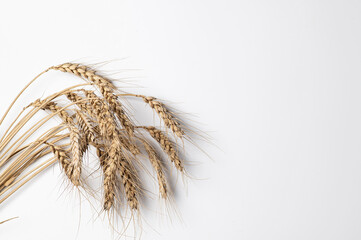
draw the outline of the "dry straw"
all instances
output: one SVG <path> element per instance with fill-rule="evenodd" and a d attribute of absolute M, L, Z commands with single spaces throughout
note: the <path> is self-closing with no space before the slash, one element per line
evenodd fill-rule
<path fill-rule="evenodd" d="M 180 173 L 184 173 L 184 164 L 179 153 L 179 148 L 176 142 L 182 142 L 186 137 L 180 121 L 169 110 L 165 104 L 153 97 L 120 92 L 111 80 L 99 74 L 90 67 L 74 63 L 65 63 L 48 69 L 39 75 L 24 88 L 9 107 L 0 121 L 0 126 L 4 127 L 3 122 L 19 97 L 39 76 L 51 70 L 59 71 L 76 75 L 86 82 L 67 88 L 47 97 L 36 100 L 23 110 L 4 131 L 0 144 L 0 204 L 6 200 L 22 186 L 41 172 L 56 162 L 60 164 L 61 168 L 69 183 L 78 188 L 87 188 L 86 176 L 83 170 L 85 161 L 86 152 L 93 148 L 97 154 L 103 178 L 103 210 L 107 211 L 116 210 L 124 197 L 129 209 L 139 211 L 143 190 L 142 182 L 138 176 L 141 174 L 140 159 L 147 158 L 158 182 L 160 196 L 164 199 L 170 198 L 166 174 L 166 160 L 162 156 L 167 156 L 170 161 Z M 146 126 L 137 125 L 136 121 L 126 109 L 121 99 L 134 97 L 144 100 L 163 122 L 164 127 Z M 43 127 L 53 118 L 61 119 L 59 125 L 44 131 Z M 35 124 L 28 126 L 32 119 L 36 119 Z M 39 115 L 38 112 L 46 112 L 48 115 Z"/>

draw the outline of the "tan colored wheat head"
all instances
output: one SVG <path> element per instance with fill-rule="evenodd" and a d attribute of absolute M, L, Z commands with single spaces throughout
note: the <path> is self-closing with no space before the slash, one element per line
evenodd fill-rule
<path fill-rule="evenodd" d="M 84 175 L 84 158 L 91 147 L 95 149 L 101 169 L 103 182 L 103 209 L 108 212 L 119 204 L 118 194 L 120 191 L 130 210 L 137 211 L 140 206 L 142 190 L 142 183 L 139 178 L 140 170 L 138 164 L 140 158 L 147 158 L 154 171 L 154 175 L 158 183 L 159 194 L 161 198 L 168 199 L 170 191 L 167 180 L 165 166 L 166 162 L 163 156 L 167 156 L 170 162 L 181 173 L 185 172 L 184 163 L 179 152 L 179 147 L 177 143 L 181 143 L 187 138 L 184 127 L 180 121 L 169 109 L 165 104 L 155 98 L 141 95 L 122 92 L 107 78 L 97 73 L 94 69 L 80 64 L 66 63 L 48 69 L 41 74 L 53 70 L 74 74 L 86 82 L 63 90 L 44 98 L 35 100 L 23 110 L 2 136 L 0 142 L 0 204 L 13 194 L 19 188 L 39 173 L 56 162 L 60 164 L 62 171 L 71 184 L 78 188 L 85 187 L 86 181 Z M 159 117 L 163 123 L 162 127 L 137 125 L 135 120 L 122 102 L 122 98 L 138 98 L 144 101 Z M 46 122 L 53 118 L 57 118 L 61 120 L 60 124 L 49 129 L 35 139 L 29 142 L 30 137 L 34 136 Z M 19 133 L 30 119 L 34 118 L 39 111 L 49 113 L 24 133 Z M 36 78 L 19 94 L 0 121 L 0 126 L 15 102 L 23 92 Z M 35 163 L 47 156 L 51 156 L 48 160 L 36 165 Z M 61 96 L 68 102 L 60 104 L 58 100 Z"/>

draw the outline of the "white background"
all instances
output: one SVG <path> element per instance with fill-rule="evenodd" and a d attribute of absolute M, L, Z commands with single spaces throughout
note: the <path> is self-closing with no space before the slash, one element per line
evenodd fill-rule
<path fill-rule="evenodd" d="M 119 71 L 134 82 L 145 87 L 142 91 L 172 101 L 181 110 L 196 115 L 195 120 L 202 123 L 203 130 L 209 131 L 219 149 L 208 145 L 203 146 L 215 161 L 210 160 L 199 152 L 191 152 L 189 161 L 198 163 L 192 174 L 202 180 L 189 180 L 187 190 L 178 184 L 177 206 L 182 218 L 173 215 L 172 222 L 154 213 L 147 213 L 148 223 L 143 223 L 143 239 L 245 239 L 249 240 L 272 239 L 361 239 L 361 2 L 356 0 L 254 1 L 233 0 L 137 1 L 114 0 L 110 1 L 1 1 L 0 6 L 0 112 L 4 112 L 9 103 L 22 87 L 38 73 L 50 66 L 68 61 L 95 62 L 122 59 L 113 63 L 112 70 Z M 97 216 L 84 200 L 81 210 L 78 198 L 69 191 L 64 192 L 59 166 L 54 166 L 32 181 L 0 207 L 0 221 L 15 216 L 21 217 L 0 226 L 0 239 L 8 240 L 27 239 L 112 239 L 107 220 Z M 50 75 L 37 86 L 52 87 L 52 81 L 62 81 L 59 75 Z M 32 88 L 26 96 L 40 97 L 42 93 Z"/>

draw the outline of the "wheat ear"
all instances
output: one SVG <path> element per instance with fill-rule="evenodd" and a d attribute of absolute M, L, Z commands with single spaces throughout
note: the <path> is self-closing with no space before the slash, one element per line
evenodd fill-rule
<path fill-rule="evenodd" d="M 168 155 L 170 159 L 174 164 L 178 171 L 183 172 L 184 172 L 184 169 L 183 162 L 180 158 L 178 154 L 178 152 L 174 143 L 168 138 L 166 134 L 165 134 L 160 130 L 154 127 L 140 127 L 148 131 L 152 138 L 156 140 L 160 145 L 164 152 Z"/>
<path fill-rule="evenodd" d="M 122 157 L 118 158 L 117 166 L 125 191 L 128 204 L 131 209 L 136 210 L 138 209 L 139 205 L 139 203 L 137 195 L 137 189 L 134 176 L 135 176 L 134 170 L 133 169 L 130 165 L 129 163 L 123 155 Z"/>
<path fill-rule="evenodd" d="M 111 146 L 110 151 L 107 157 L 103 159 L 104 185 L 104 209 L 106 210 L 110 210 L 114 205 L 115 199 L 116 177 L 116 173 L 117 169 L 116 162 L 118 161 L 118 157 L 117 150 L 118 147 L 116 142 L 113 142 Z"/>
<path fill-rule="evenodd" d="M 80 145 L 81 145 L 80 140 L 80 132 L 76 127 L 72 126 L 70 126 L 70 142 L 71 146 L 72 160 L 68 168 L 69 173 L 66 175 L 70 176 L 70 178 L 71 182 L 76 186 L 80 185 L 81 165 L 82 160 L 81 157 L 81 153 L 82 151 Z"/>
<path fill-rule="evenodd" d="M 142 143 L 147 153 L 151 164 L 155 171 L 156 171 L 159 188 L 160 193 L 162 197 L 163 198 L 167 198 L 167 192 L 168 194 L 167 186 L 167 182 L 166 177 L 164 173 L 162 164 L 161 160 L 155 150 L 146 140 L 142 139 L 139 138 L 139 139 Z"/>
<path fill-rule="evenodd" d="M 70 181 L 71 177 L 70 175 L 68 175 L 69 173 L 68 168 L 69 170 L 70 161 L 69 157 L 67 154 L 65 150 L 59 147 L 54 144 L 48 143 L 45 144 L 49 145 L 53 153 L 58 161 L 61 165 L 64 171 L 69 179 Z"/>
<path fill-rule="evenodd" d="M 184 131 L 181 129 L 180 124 L 173 115 L 168 110 L 165 106 L 164 104 L 159 101 L 158 101 L 153 97 L 148 97 L 139 95 L 137 95 L 142 97 L 145 102 L 153 109 L 154 109 L 159 116 L 164 122 L 165 126 L 170 129 L 174 134 L 180 138 L 184 137 Z"/>
<path fill-rule="evenodd" d="M 118 97 L 115 93 L 117 88 L 114 86 L 110 80 L 98 74 L 94 70 L 89 67 L 82 65 L 74 63 L 67 63 L 52 67 L 51 69 L 57 70 L 74 74 L 95 84 L 100 90 L 102 94 L 109 104 L 113 112 L 117 115 L 118 119 L 122 125 L 126 130 L 128 134 L 133 135 L 134 130 L 134 126 L 129 118 L 123 109 L 122 104 L 118 101 Z"/>

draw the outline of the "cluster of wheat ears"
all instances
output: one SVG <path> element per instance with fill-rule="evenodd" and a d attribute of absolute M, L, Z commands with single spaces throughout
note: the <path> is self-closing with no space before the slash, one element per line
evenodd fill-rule
<path fill-rule="evenodd" d="M 184 164 L 179 152 L 183 141 L 187 137 L 182 123 L 165 104 L 153 97 L 127 93 L 118 89 L 111 80 L 99 74 L 92 68 L 84 65 L 72 63 L 67 63 L 51 67 L 39 75 L 26 86 L 15 99 L 5 113 L 0 121 L 0 126 L 19 97 L 39 76 L 51 70 L 55 70 L 76 75 L 86 82 L 68 88 L 51 95 L 34 101 L 22 110 L 4 131 L 0 141 L 0 205 L 27 182 L 54 163 L 58 162 L 67 180 L 74 186 L 80 188 L 84 187 L 86 183 L 82 174 L 85 153 L 91 148 L 95 149 L 102 175 L 102 201 L 103 210 L 110 211 L 123 201 L 129 209 L 135 211 L 139 210 L 142 190 L 142 184 L 139 178 L 139 170 L 136 166 L 140 160 L 139 156 L 147 160 L 154 170 L 154 176 L 158 183 L 160 196 L 166 200 L 169 196 L 169 188 L 164 166 L 166 162 L 161 156 L 167 156 L 170 165 L 174 166 L 181 173 L 185 173 Z M 138 98 L 144 101 L 159 117 L 163 123 L 161 127 L 137 125 L 135 120 L 121 101 L 128 98 Z M 38 132 L 51 118 L 57 118 L 61 120 L 59 125 Z M 46 116 L 36 120 L 33 125 L 24 129 L 24 126 L 40 112 L 47 112 Z M 60 105 L 58 101 L 61 97 L 68 100 Z M 41 164 L 34 164 L 41 158 Z"/>

